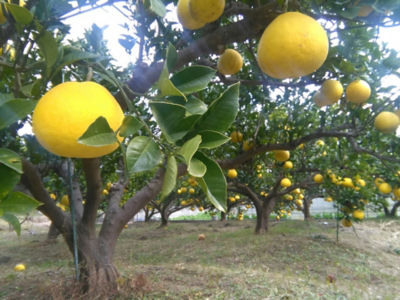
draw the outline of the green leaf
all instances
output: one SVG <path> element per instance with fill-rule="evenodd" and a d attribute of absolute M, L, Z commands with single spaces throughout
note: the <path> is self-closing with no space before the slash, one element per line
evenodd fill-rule
<path fill-rule="evenodd" d="M 169 71 L 173 71 L 171 70 L 175 67 L 178 55 L 177 54 L 176 48 L 170 43 L 168 45 L 166 56 L 166 63 Z"/>
<path fill-rule="evenodd" d="M 192 158 L 188 167 L 188 172 L 191 176 L 198 177 L 202 177 L 206 173 L 207 169 L 206 165 L 202 162 L 199 160 L 195 158 Z"/>
<path fill-rule="evenodd" d="M 166 9 L 164 5 L 161 0 L 145 0 L 145 6 L 151 11 L 157 15 L 161 17 L 164 17 L 166 13 Z"/>
<path fill-rule="evenodd" d="M 21 228 L 21 226 L 17 217 L 14 215 L 8 213 L 4 213 L 0 218 L 1 218 L 11 225 L 18 236 L 20 236 Z"/>
<path fill-rule="evenodd" d="M 128 170 L 133 173 L 151 170 L 159 164 L 161 159 L 161 152 L 159 148 L 155 142 L 151 138 L 143 136 L 139 136 L 131 140 L 127 148 L 126 154 Z"/>
<path fill-rule="evenodd" d="M 9 101 L 0 106 L 0 130 L 22 119 L 27 115 L 32 112 L 36 104 L 36 101 L 25 99 L 16 99 Z"/>
<path fill-rule="evenodd" d="M 196 152 L 196 157 L 203 162 L 207 166 L 207 170 L 204 176 L 198 180 L 199 184 L 206 195 L 208 199 L 218 210 L 222 211 L 226 211 L 227 189 L 227 185 L 225 177 L 219 165 L 213 160 L 207 157 L 200 152 Z"/>
<path fill-rule="evenodd" d="M 200 115 L 204 114 L 207 110 L 208 109 L 206 104 L 198 98 L 191 96 L 188 100 L 184 105 L 188 112 L 188 113 L 192 114 L 196 114 Z"/>
<path fill-rule="evenodd" d="M 202 140 L 200 135 L 197 135 L 191 139 L 186 142 L 185 143 L 178 152 L 179 155 L 182 156 L 187 166 L 187 169 L 190 175 L 197 177 L 201 177 L 205 174 L 206 170 L 206 166 L 200 161 L 196 159 L 193 159 L 193 157 L 196 152 L 197 151 Z"/>
<path fill-rule="evenodd" d="M 2 209 L 5 213 L 18 214 L 26 214 L 37 208 L 40 204 L 41 203 L 34 199 L 23 193 L 19 192 L 12 192 L 7 195 L 7 197 L 0 202 L 0 209 Z"/>
<path fill-rule="evenodd" d="M 188 94 L 200 91 L 206 88 L 208 84 L 215 75 L 216 71 L 210 67 L 202 66 L 190 66 L 177 73 L 172 76 L 171 81 L 175 86 L 178 89 L 185 94 Z"/>
<path fill-rule="evenodd" d="M 97 58 L 100 56 L 98 55 L 82 51 L 78 49 L 75 49 L 71 47 L 64 47 L 64 54 L 60 63 L 58 66 L 58 70 L 67 65 L 69 65 L 75 63 L 79 61 Z"/>
<path fill-rule="evenodd" d="M 182 138 L 186 135 L 201 116 L 199 115 L 193 115 L 185 117 L 186 113 L 186 109 L 181 105 L 166 102 L 156 101 L 150 101 L 149 105 L 152 111 L 153 115 L 161 129 L 166 138 L 169 143 L 174 143 Z"/>
<path fill-rule="evenodd" d="M 4 164 L 0 164 L 0 200 L 7 196 L 8 193 L 12 191 L 15 186 L 19 181 L 21 175 L 12 169 L 5 165 Z"/>
<path fill-rule="evenodd" d="M 24 24 L 22 25 L 27 25 L 31 23 L 33 19 L 33 15 L 31 14 L 29 10 L 24 7 L 14 4 L 5 4 L 6 7 L 9 11 L 17 23 Z"/>
<path fill-rule="evenodd" d="M 78 140 L 78 143 L 90 146 L 101 147 L 101 146 L 110 145 L 118 142 L 114 132 L 109 125 L 107 121 L 104 117 L 99 117 L 92 123 L 84 133 Z"/>
<path fill-rule="evenodd" d="M 135 134 L 139 129 L 143 127 L 143 123 L 140 121 L 135 117 L 131 115 L 127 115 L 124 119 L 120 129 L 119 131 L 119 135 L 123 137 L 126 137 Z"/>
<path fill-rule="evenodd" d="M 4 148 L 0 148 L 0 162 L 13 170 L 21 174 L 23 173 L 21 159 L 18 154 L 8 149 Z"/>
<path fill-rule="evenodd" d="M 207 130 L 205 131 L 200 131 L 199 134 L 200 134 L 202 138 L 202 142 L 199 147 L 199 148 L 212 149 L 220 146 L 224 144 L 230 140 L 230 137 L 228 137 L 216 131 Z"/>
<path fill-rule="evenodd" d="M 176 158 L 172 155 L 168 157 L 166 169 L 164 177 L 163 184 L 161 191 L 161 199 L 163 199 L 169 195 L 172 191 L 176 185 L 177 171 L 178 173 Z"/>
<path fill-rule="evenodd" d="M 185 98 L 186 99 L 184 94 L 178 89 L 175 86 L 169 78 L 169 73 L 168 68 L 166 63 L 165 62 L 163 69 L 159 78 L 156 84 L 156 85 L 161 92 L 162 97 L 163 96 L 181 96 Z"/>
<path fill-rule="evenodd" d="M 56 41 L 51 33 L 47 31 L 43 31 L 41 34 L 36 37 L 36 41 L 43 56 L 46 62 L 47 66 L 47 72 L 48 74 L 52 66 L 56 63 L 58 56 L 58 46 Z"/>
<path fill-rule="evenodd" d="M 202 117 L 196 125 L 196 129 L 201 130 L 211 130 L 220 132 L 224 132 L 230 127 L 232 123 L 235 119 L 238 112 L 239 104 L 239 83 L 238 83 L 231 86 L 218 98 L 209 106 L 208 110 Z"/>

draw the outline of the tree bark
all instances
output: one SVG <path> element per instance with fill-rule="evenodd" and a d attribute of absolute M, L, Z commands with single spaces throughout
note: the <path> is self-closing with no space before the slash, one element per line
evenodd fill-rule
<path fill-rule="evenodd" d="M 400 201 L 397 201 L 393 206 L 390 212 L 390 216 L 392 217 L 396 217 L 397 213 L 397 210 L 400 205 Z"/>
<path fill-rule="evenodd" d="M 311 219 L 310 209 L 311 203 L 310 204 L 311 200 L 310 202 L 311 199 L 307 197 L 306 199 L 305 197 L 303 204 L 303 208 L 304 220 L 307 221 Z"/>
<path fill-rule="evenodd" d="M 270 215 L 272 212 L 275 205 L 275 201 L 276 201 L 274 197 L 272 197 L 272 198 L 264 200 L 262 204 L 257 202 L 252 202 L 255 204 L 257 216 L 257 221 L 255 231 L 256 234 L 263 234 L 268 232 L 269 228 L 269 219 Z"/>
<path fill-rule="evenodd" d="M 221 212 L 220 215 L 220 219 L 221 221 L 225 221 L 227 217 L 227 214 L 225 212 Z"/>
<path fill-rule="evenodd" d="M 47 238 L 49 240 L 53 240 L 57 239 L 57 238 L 60 234 L 59 230 L 58 230 L 53 222 L 51 222 L 48 233 Z"/>
<path fill-rule="evenodd" d="M 168 226 L 169 218 L 169 216 L 168 209 L 165 209 L 165 206 L 161 211 L 160 213 L 161 217 L 161 224 L 160 226 L 161 228 L 166 227 Z"/>

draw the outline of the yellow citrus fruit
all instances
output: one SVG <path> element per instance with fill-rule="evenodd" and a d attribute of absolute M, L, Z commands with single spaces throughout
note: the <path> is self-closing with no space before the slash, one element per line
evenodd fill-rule
<path fill-rule="evenodd" d="M 301 192 L 300 188 L 297 188 L 293 190 L 293 193 L 296 194 L 300 194 Z"/>
<path fill-rule="evenodd" d="M 345 177 L 341 183 L 342 186 L 347 187 L 352 187 L 350 188 L 354 187 L 354 185 L 352 179 L 348 177 Z"/>
<path fill-rule="evenodd" d="M 341 222 L 344 227 L 351 227 L 352 225 L 352 224 L 351 220 L 346 219 L 342 219 L 342 220 Z"/>
<path fill-rule="evenodd" d="M 302 143 L 300 144 L 299 144 L 298 148 L 300 149 L 304 149 L 304 144 Z"/>
<path fill-rule="evenodd" d="M 194 194 L 195 193 L 195 189 L 194 188 L 190 188 L 189 190 L 189 194 Z"/>
<path fill-rule="evenodd" d="M 230 136 L 231 137 L 231 141 L 234 143 L 236 143 L 241 142 L 243 138 L 243 134 L 241 132 L 237 131 L 233 131 Z"/>
<path fill-rule="evenodd" d="M 321 108 L 325 106 L 331 105 L 331 103 L 328 98 L 324 96 L 321 92 L 322 91 L 318 91 L 314 94 L 313 98 L 314 104 Z"/>
<path fill-rule="evenodd" d="M 181 187 L 181 193 L 186 193 L 187 192 L 187 188 L 185 187 Z"/>
<path fill-rule="evenodd" d="M 18 264 L 14 266 L 14 271 L 21 272 L 26 270 L 26 268 L 24 264 Z"/>
<path fill-rule="evenodd" d="M 339 81 L 331 79 L 329 79 L 324 81 L 321 88 L 321 92 L 324 96 L 326 98 L 329 100 L 330 104 L 333 104 L 337 102 L 341 97 L 343 93 L 343 87 L 341 83 Z"/>
<path fill-rule="evenodd" d="M 235 195 L 235 200 L 240 200 L 240 195 Z"/>
<path fill-rule="evenodd" d="M 97 118 L 101 116 L 107 119 L 109 125 L 114 131 L 118 129 L 123 121 L 124 115 L 118 103 L 108 90 L 97 83 L 91 82 L 65 82 L 54 87 L 50 90 L 39 100 L 33 113 L 33 130 L 39 143 L 47 150 L 57 155 L 66 157 L 87 158 L 99 157 L 107 154 L 113 151 L 118 147 L 118 143 L 99 147 L 89 146 L 78 143 L 78 139 Z"/>
<path fill-rule="evenodd" d="M 181 23 L 184 28 L 191 30 L 195 30 L 200 28 L 204 26 L 205 24 L 204 22 L 200 22 L 194 19 L 192 15 L 190 14 L 189 5 L 190 0 L 179 0 L 177 6 L 177 14 L 179 22 Z"/>
<path fill-rule="evenodd" d="M 290 179 L 286 178 L 283 178 L 280 183 L 280 184 L 282 187 L 286 187 L 286 188 L 291 186 L 291 182 Z"/>
<path fill-rule="evenodd" d="M 400 199 L 400 188 L 394 188 L 393 191 L 393 193 L 396 199 Z"/>
<path fill-rule="evenodd" d="M 352 214 L 353 218 L 360 220 L 364 219 L 364 212 L 361 210 L 354 210 Z"/>
<path fill-rule="evenodd" d="M 284 165 L 282 166 L 287 169 L 292 169 L 293 167 L 293 163 L 290 161 L 285 161 Z"/>
<path fill-rule="evenodd" d="M 217 67 L 219 72 L 224 75 L 232 75 L 240 71 L 243 65 L 243 61 L 242 57 L 239 52 L 233 49 L 226 49 L 222 55 L 220 57 L 218 61 Z"/>
<path fill-rule="evenodd" d="M 263 176 L 260 172 L 258 175 L 257 173 L 257 177 L 261 179 Z"/>
<path fill-rule="evenodd" d="M 65 206 L 69 206 L 69 199 L 68 195 L 65 195 L 61 198 L 60 203 L 61 205 Z"/>
<path fill-rule="evenodd" d="M 359 186 L 364 187 L 365 187 L 366 183 L 363 179 L 357 179 L 356 182 Z"/>
<path fill-rule="evenodd" d="M 280 220 L 280 216 L 278 214 L 276 217 L 277 222 L 278 221 Z"/>
<path fill-rule="evenodd" d="M 236 201 L 235 197 L 231 197 L 233 196 L 229 197 L 229 201 L 231 202 L 235 202 Z"/>
<path fill-rule="evenodd" d="M 225 6 L 225 0 L 189 0 L 189 7 L 190 13 L 196 21 L 204 23 L 209 23 L 214 21 L 218 19 L 223 13 Z"/>
<path fill-rule="evenodd" d="M 290 157 L 290 152 L 286 150 L 275 150 L 274 152 L 274 156 L 275 160 L 282 162 L 287 161 Z"/>
<path fill-rule="evenodd" d="M 388 194 L 392 192 L 392 188 L 388 183 L 385 182 L 381 183 L 378 187 L 379 191 L 384 194 Z"/>
<path fill-rule="evenodd" d="M 234 169 L 229 169 L 227 175 L 228 177 L 232 179 L 237 177 L 237 171 Z"/>
<path fill-rule="evenodd" d="M 333 200 L 333 198 L 329 196 L 324 199 L 326 202 L 332 202 Z"/>
<path fill-rule="evenodd" d="M 350 102 L 354 103 L 355 104 L 362 104 L 367 101 L 371 94 L 371 90 L 369 85 L 366 81 L 359 79 L 357 79 L 349 84 L 346 89 L 346 99 Z"/>
<path fill-rule="evenodd" d="M 16 52 L 15 53 L 15 48 L 13 47 L 9 44 L 8 43 L 5 47 L 5 53 L 9 56 L 10 60 L 15 60 Z M 3 55 L 3 49 L 4 48 L 0 47 L 0 56 Z"/>
<path fill-rule="evenodd" d="M 49 195 L 51 199 L 56 200 L 57 197 L 56 196 L 54 193 L 52 193 Z"/>
<path fill-rule="evenodd" d="M 317 146 L 324 146 L 325 144 L 323 140 L 317 140 L 316 143 Z"/>
<path fill-rule="evenodd" d="M 295 201 L 296 205 L 301 206 L 303 205 L 303 201 L 300 199 L 298 199 Z"/>
<path fill-rule="evenodd" d="M 323 181 L 323 176 L 320 174 L 315 174 L 313 178 L 314 182 L 318 183 L 322 183 Z"/>
<path fill-rule="evenodd" d="M 385 111 L 380 113 L 376 116 L 374 123 L 375 128 L 380 131 L 386 133 L 392 132 L 395 131 L 400 124 L 400 118 L 394 113 Z"/>
<path fill-rule="evenodd" d="M 378 186 L 383 183 L 384 183 L 384 180 L 383 179 L 378 177 L 378 178 L 375 179 L 374 182 L 376 186 Z"/>
<path fill-rule="evenodd" d="M 102 194 L 106 196 L 106 195 L 110 194 L 109 193 L 107 189 L 103 189 Z"/>
<path fill-rule="evenodd" d="M 254 144 L 252 141 L 244 141 L 243 145 L 242 146 L 243 151 L 246 151 L 244 152 L 251 150 L 253 148 Z"/>
<path fill-rule="evenodd" d="M 304 195 L 300 193 L 298 196 L 298 197 L 300 200 L 304 199 Z"/>
<path fill-rule="evenodd" d="M 265 30 L 259 42 L 257 57 L 260 68 L 268 75 L 274 78 L 282 79 L 289 78 L 295 78 L 310 74 L 317 70 L 323 64 L 327 57 L 329 46 L 328 36 L 322 26 L 314 19 L 304 14 L 297 12 L 288 12 L 280 15 L 271 22 Z"/>

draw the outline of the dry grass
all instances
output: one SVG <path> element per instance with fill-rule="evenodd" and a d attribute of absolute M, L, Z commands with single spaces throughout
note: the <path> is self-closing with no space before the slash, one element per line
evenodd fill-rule
<path fill-rule="evenodd" d="M 332 222 L 325 224 L 321 221 L 315 221 L 308 224 L 302 221 L 285 221 L 273 226 L 269 234 L 261 236 L 253 235 L 254 221 L 211 222 L 173 223 L 166 229 L 158 229 L 156 223 L 132 225 L 121 234 L 116 252 L 115 263 L 121 274 L 121 286 L 120 295 L 114 299 L 400 299 L 400 254 L 400 221 L 368 221 L 355 225 L 358 238 L 351 229 L 340 229 L 340 243 L 335 242 L 335 227 Z M 0 299 L 74 299 L 72 278 L 73 272 L 71 256 L 61 240 L 55 244 L 46 242 L 44 228 L 33 236 L 25 231 L 19 240 L 5 230 L 0 232 Z M 15 273 L 12 269 L 17 262 L 26 262 L 27 272 Z M 198 241 L 199 233 L 205 233 L 205 241 Z M 1 261 L 1 257 L 9 257 L 8 261 Z"/>

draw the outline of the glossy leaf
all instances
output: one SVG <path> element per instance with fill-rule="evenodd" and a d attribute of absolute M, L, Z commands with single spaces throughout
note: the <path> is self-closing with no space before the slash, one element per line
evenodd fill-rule
<path fill-rule="evenodd" d="M 46 62 L 48 73 L 50 69 L 56 62 L 58 57 L 58 45 L 51 32 L 45 31 L 43 31 L 41 34 L 36 37 L 36 41 L 43 56 Z"/>
<path fill-rule="evenodd" d="M 168 157 L 162 188 L 161 191 L 161 199 L 163 199 L 169 195 L 175 187 L 176 183 L 178 169 L 177 168 L 177 163 L 175 157 L 172 155 Z"/>
<path fill-rule="evenodd" d="M 175 86 L 169 78 L 169 72 L 167 67 L 166 64 L 165 64 L 160 76 L 156 84 L 156 85 L 161 92 L 162 97 L 163 96 L 180 96 L 185 97 L 185 95 L 178 89 Z"/>
<path fill-rule="evenodd" d="M 222 211 L 226 211 L 227 185 L 225 177 L 219 165 L 213 160 L 207 157 L 203 154 L 201 152 L 197 152 L 195 157 L 203 162 L 206 166 L 207 170 L 203 177 L 198 180 L 201 187 L 203 191 L 206 195 L 208 199 L 217 209 Z"/>
<path fill-rule="evenodd" d="M 235 119 L 238 112 L 239 104 L 239 83 L 238 83 L 231 86 L 218 98 L 209 106 L 208 110 L 202 117 L 196 125 L 196 129 L 201 130 L 212 130 L 220 132 L 225 132 L 230 126 Z"/>
<path fill-rule="evenodd" d="M 0 218 L 2 219 L 11 225 L 13 229 L 17 234 L 19 236 L 21 231 L 21 227 L 20 223 L 18 219 L 15 215 L 8 213 L 4 213 Z"/>
<path fill-rule="evenodd" d="M 170 43 L 168 45 L 166 57 L 166 63 L 169 71 L 171 72 L 174 67 L 175 67 L 177 59 L 177 52 L 175 47 Z"/>
<path fill-rule="evenodd" d="M 120 129 L 119 131 L 119 135 L 123 137 L 126 137 L 137 133 L 138 130 L 143 127 L 143 123 L 140 121 L 135 117 L 131 115 L 127 115 L 124 119 Z"/>
<path fill-rule="evenodd" d="M 161 129 L 168 142 L 174 143 L 184 137 L 189 131 L 200 117 L 200 115 L 194 115 L 185 117 L 186 113 L 186 109 L 181 105 L 170 103 L 158 101 L 151 101 L 149 104 L 151 108 L 153 115 Z"/>
<path fill-rule="evenodd" d="M 199 132 L 202 138 L 202 142 L 199 147 L 199 148 L 212 149 L 220 146 L 224 144 L 230 140 L 230 137 L 228 137 L 224 135 L 219 132 L 210 130 L 205 130 L 207 131 L 203 131 Z"/>
<path fill-rule="evenodd" d="M 209 83 L 215 75 L 216 71 L 214 69 L 204 66 L 190 66 L 177 73 L 172 76 L 171 81 L 175 86 L 178 89 L 185 94 L 188 94 L 200 91 L 206 88 Z"/>
<path fill-rule="evenodd" d="M 33 15 L 31 14 L 29 10 L 24 7 L 14 4 L 5 4 L 6 7 L 9 11 L 17 23 L 24 24 L 22 25 L 27 25 L 31 23 L 33 19 Z"/>
<path fill-rule="evenodd" d="M 157 166 L 160 162 L 161 158 L 161 152 L 157 144 L 151 138 L 143 136 L 139 136 L 131 140 L 127 148 L 126 155 L 128 170 L 132 173 L 146 171 L 150 170 Z"/>
<path fill-rule="evenodd" d="M 8 194 L 6 198 L 2 199 L 0 203 L 0 209 L 1 209 L 6 213 L 17 214 L 21 214 L 21 215 L 29 213 L 40 205 L 40 202 L 23 193 L 19 192 L 12 192 Z"/>
<path fill-rule="evenodd" d="M 201 143 L 201 137 L 202 136 L 198 135 L 191 139 L 186 142 L 185 143 L 178 152 L 178 154 L 182 156 L 187 166 L 187 169 L 190 175 L 193 176 L 197 177 L 201 177 L 205 174 L 206 170 L 206 166 L 200 161 L 196 159 L 193 159 L 194 154 L 196 153 Z"/>
<path fill-rule="evenodd" d="M 78 140 L 79 143 L 90 146 L 94 146 L 98 147 L 113 144 L 118 141 L 113 130 L 112 130 L 107 121 L 104 117 L 99 117 L 91 124 L 85 132 Z"/>
<path fill-rule="evenodd" d="M 15 99 L 7 102 L 0 106 L 0 130 L 26 117 L 26 115 L 30 114 L 33 110 L 36 104 L 36 101 L 25 99 Z"/>
<path fill-rule="evenodd" d="M 21 174 L 23 173 L 21 159 L 18 154 L 8 149 L 4 148 L 0 148 L 0 164 L 4 164 L 4 165 Z"/>
<path fill-rule="evenodd" d="M 157 15 L 161 17 L 164 17 L 166 14 L 166 10 L 165 6 L 161 0 L 147 0 L 145 1 L 149 3 L 149 10 L 156 14 Z"/>
<path fill-rule="evenodd" d="M 12 191 L 15 186 L 19 181 L 21 175 L 12 169 L 7 166 L 3 164 L 0 164 L 0 199 L 2 199 L 7 196 L 8 193 Z"/>

